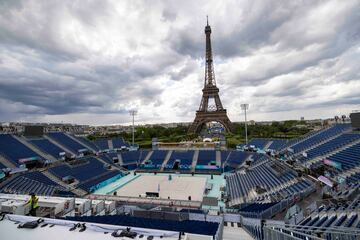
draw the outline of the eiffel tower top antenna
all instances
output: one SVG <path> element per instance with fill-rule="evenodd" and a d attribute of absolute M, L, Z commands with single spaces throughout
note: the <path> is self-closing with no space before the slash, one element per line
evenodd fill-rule
<path fill-rule="evenodd" d="M 211 32 L 211 28 L 208 22 L 208 15 L 207 17 L 207 24 L 205 27 L 206 42 L 205 61 L 205 76 L 204 87 L 207 85 L 214 85 L 216 86 L 215 76 L 213 64 L 213 59 L 211 41 L 211 36 L 210 38 Z"/>

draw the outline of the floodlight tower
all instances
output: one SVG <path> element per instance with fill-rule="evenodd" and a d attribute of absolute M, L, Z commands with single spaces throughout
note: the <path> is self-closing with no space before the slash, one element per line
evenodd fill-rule
<path fill-rule="evenodd" d="M 247 126 L 247 114 L 246 114 L 249 107 L 249 104 L 241 104 L 241 109 L 244 110 L 245 114 L 245 133 L 246 141 L 246 145 L 248 145 L 248 141 Z"/>
<path fill-rule="evenodd" d="M 136 114 L 137 116 L 137 110 L 130 110 L 129 112 L 132 117 L 132 146 L 134 146 L 134 131 L 135 133 L 134 126 L 134 118 Z"/>

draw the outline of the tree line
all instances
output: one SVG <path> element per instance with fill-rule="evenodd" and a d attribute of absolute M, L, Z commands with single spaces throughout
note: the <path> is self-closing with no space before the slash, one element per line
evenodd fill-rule
<path fill-rule="evenodd" d="M 311 129 L 304 121 L 288 120 L 290 121 L 278 122 L 273 122 L 267 125 L 261 124 L 248 125 L 248 139 L 257 138 L 276 138 L 287 139 L 296 138 L 309 132 Z M 191 135 L 187 134 L 188 128 L 187 126 L 180 126 L 169 128 L 162 127 L 162 126 L 155 125 L 150 127 L 138 126 L 135 129 L 135 143 L 136 143 L 145 148 L 151 147 L 151 142 L 152 138 L 158 138 L 159 141 L 164 142 L 196 141 L 200 139 L 195 135 Z M 230 133 L 226 134 L 226 138 L 228 147 L 233 148 L 238 144 L 245 142 L 245 125 L 242 123 L 234 123 L 234 133 Z M 121 137 L 130 143 L 132 140 L 132 133 L 123 131 L 123 132 L 115 134 L 108 134 L 105 136 L 97 134 L 88 136 L 89 140 L 94 140 L 98 138 L 112 138 Z"/>

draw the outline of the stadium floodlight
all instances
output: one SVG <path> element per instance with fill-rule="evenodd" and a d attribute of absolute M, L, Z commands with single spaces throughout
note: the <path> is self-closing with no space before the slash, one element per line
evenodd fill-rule
<path fill-rule="evenodd" d="M 134 118 L 136 114 L 137 116 L 137 110 L 130 110 L 129 112 L 132 117 L 132 146 L 134 146 L 134 131 L 135 133 L 134 124 Z"/>
<path fill-rule="evenodd" d="M 240 105 L 242 110 L 244 110 L 245 114 L 245 133 L 246 141 L 246 145 L 248 145 L 248 141 L 247 126 L 247 114 L 246 114 L 249 107 L 249 104 L 242 104 Z"/>

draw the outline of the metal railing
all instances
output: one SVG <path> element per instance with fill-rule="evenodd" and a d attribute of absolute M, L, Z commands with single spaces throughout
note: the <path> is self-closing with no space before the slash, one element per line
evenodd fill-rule
<path fill-rule="evenodd" d="M 338 227 L 326 227 L 328 228 L 321 227 L 305 226 L 301 226 L 286 224 L 265 223 L 263 229 L 264 235 L 264 239 L 269 240 L 289 240 L 298 239 L 315 240 L 326 239 L 349 240 L 360 240 L 360 229 L 356 228 Z"/>

